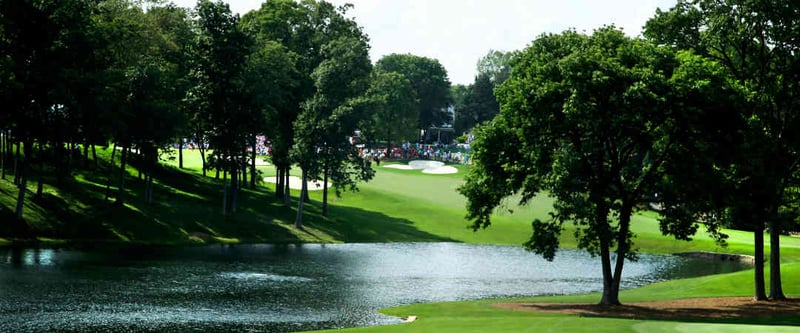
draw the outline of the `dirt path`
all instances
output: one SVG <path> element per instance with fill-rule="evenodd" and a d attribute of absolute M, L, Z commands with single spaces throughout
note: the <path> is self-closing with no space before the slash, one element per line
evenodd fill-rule
<path fill-rule="evenodd" d="M 622 306 L 614 307 L 601 306 L 594 304 L 538 303 L 498 303 L 493 305 L 502 308 L 519 311 L 550 312 L 586 316 L 649 319 L 706 319 L 795 317 L 800 316 L 800 299 L 792 299 L 784 301 L 756 302 L 750 297 L 729 297 L 725 298 L 700 298 L 653 302 L 627 303 Z"/>

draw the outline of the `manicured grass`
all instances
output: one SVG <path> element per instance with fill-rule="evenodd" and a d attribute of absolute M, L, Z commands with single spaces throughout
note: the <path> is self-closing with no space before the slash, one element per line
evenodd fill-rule
<path fill-rule="evenodd" d="M 559 314 L 513 311 L 498 308 L 491 305 L 498 302 L 583 303 L 595 303 L 601 297 L 598 293 L 589 294 L 560 296 L 420 304 L 384 309 L 382 313 L 398 317 L 419 316 L 416 322 L 406 324 L 338 330 L 334 332 L 370 333 L 375 332 L 586 332 L 778 332 L 796 332 L 800 323 L 800 317 L 772 319 L 719 319 L 702 322 L 658 321 L 583 317 Z M 620 296 L 623 301 L 632 302 L 702 297 L 747 296 L 751 292 L 752 270 L 733 273 L 664 282 L 640 288 L 622 291 Z M 784 290 L 791 295 L 800 295 L 800 262 L 784 265 Z"/>
<path fill-rule="evenodd" d="M 293 204 L 286 208 L 274 195 L 274 185 L 261 183 L 256 189 L 242 189 L 238 213 L 228 217 L 221 213 L 221 181 L 213 178 L 214 172 L 201 176 L 199 151 L 184 151 L 184 170 L 177 169 L 177 160 L 168 161 L 156 174 L 155 203 L 149 206 L 142 199 L 143 183 L 137 179 L 136 163 L 128 167 L 126 205 L 116 205 L 104 199 L 110 149 L 97 151 L 101 160 L 98 170 L 73 170 L 74 180 L 56 187 L 53 177 L 46 177 L 44 195 L 40 198 L 32 198 L 36 183 L 29 180 L 24 227 L 12 223 L 10 228 L 0 230 L 0 243 L 19 240 L 2 233 L 17 228 L 43 243 L 56 244 L 82 242 L 185 244 L 253 242 L 285 243 L 304 242 L 356 242 L 445 241 L 520 245 L 530 236 L 530 220 L 547 217 L 553 201 L 545 196 L 537 197 L 528 205 L 520 208 L 513 199 L 508 201 L 504 210 L 497 213 L 490 228 L 473 232 L 464 218 L 464 199 L 455 190 L 462 182 L 468 166 L 457 166 L 460 172 L 454 175 L 430 175 L 419 172 L 378 167 L 376 177 L 372 182 L 360 185 L 360 191 L 337 198 L 331 194 L 330 218 L 322 217 L 320 207 L 321 191 L 311 192 L 312 204 L 306 205 L 305 228 L 297 231 L 293 226 L 298 191 L 292 191 Z M 384 310 L 387 314 L 399 316 L 416 315 L 421 319 L 411 324 L 345 330 L 341 332 L 498 332 L 575 332 L 746 331 L 777 331 L 784 327 L 738 326 L 716 323 L 689 323 L 592 318 L 508 311 L 490 306 L 495 300 L 412 305 Z M 752 254 L 752 233 L 728 230 L 728 247 L 721 248 L 702 232 L 691 242 L 676 241 L 661 235 L 655 213 L 643 212 L 634 217 L 632 229 L 637 236 L 635 246 L 643 252 L 662 253 L 705 251 Z M 620 299 L 624 302 L 692 297 L 751 295 L 752 271 L 732 274 L 676 281 L 623 292 Z M 782 237 L 784 287 L 790 295 L 800 295 L 800 237 Z M 8 178 L 0 181 L 0 220 L 10 222 L 15 202 L 16 188 Z M 538 302 L 596 302 L 600 296 L 591 294 L 534 299 Z M 571 226 L 567 226 L 562 238 L 562 247 L 575 247 Z M 276 174 L 272 166 L 259 166 L 260 178 Z M 114 176 L 111 188 L 115 192 L 116 180 Z M 797 323 L 797 318 L 788 318 L 789 323 Z M 764 323 L 744 320 L 749 324 Z"/>

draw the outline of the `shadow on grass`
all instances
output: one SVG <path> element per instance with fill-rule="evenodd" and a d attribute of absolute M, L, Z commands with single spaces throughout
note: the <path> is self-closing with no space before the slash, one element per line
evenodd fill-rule
<path fill-rule="evenodd" d="M 329 206 L 331 218 L 326 220 L 322 219 L 314 219 L 306 224 L 323 231 L 345 242 L 392 242 L 435 241 L 458 242 L 456 240 L 431 234 L 417 229 L 410 220 L 388 216 L 382 213 L 351 207 Z"/>
<path fill-rule="evenodd" d="M 34 182 L 29 182 L 25 221 L 19 222 L 27 228 L 17 228 L 7 223 L 0 235 L 20 239 L 34 239 L 38 237 L 61 239 L 76 243 L 97 242 L 123 243 L 198 244 L 217 242 L 246 243 L 355 242 L 438 241 L 454 241 L 448 238 L 434 235 L 418 230 L 411 221 L 360 208 L 331 206 L 331 218 L 321 217 L 320 201 L 316 200 L 306 206 L 304 215 L 305 229 L 294 229 L 297 203 L 294 197 L 290 206 L 286 208 L 269 187 L 259 186 L 255 189 L 244 188 L 240 191 L 237 214 L 222 214 L 222 180 L 168 166 L 156 168 L 153 203 L 146 203 L 143 196 L 145 185 L 137 176 L 135 170 L 128 169 L 124 204 L 116 203 L 118 172 L 110 169 L 104 158 L 97 169 L 74 169 L 68 179 L 57 187 L 52 174 L 46 175 L 45 190 L 42 196 L 34 199 L 32 192 L 35 188 Z M 12 217 L 15 198 L 15 186 L 9 181 L 0 187 L 0 216 Z M 111 198 L 105 200 L 109 176 L 111 181 Z"/>

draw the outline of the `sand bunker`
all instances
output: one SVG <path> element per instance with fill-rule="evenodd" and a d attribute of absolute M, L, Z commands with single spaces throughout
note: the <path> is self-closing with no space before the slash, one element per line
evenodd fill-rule
<path fill-rule="evenodd" d="M 302 182 L 301 178 L 294 176 L 289 176 L 289 185 L 290 189 L 296 189 L 298 190 L 302 188 Z M 322 181 L 308 181 L 308 191 L 322 190 L 323 188 Z M 269 183 L 277 183 L 276 177 L 266 177 L 262 180 Z M 327 182 L 327 188 L 332 186 L 330 182 Z"/>
<path fill-rule="evenodd" d="M 419 160 L 409 161 L 408 165 L 398 164 L 388 164 L 383 167 L 405 170 L 422 170 L 423 173 L 430 174 L 453 174 L 458 172 L 457 168 L 450 166 L 445 166 L 445 163 L 437 161 Z"/>
<path fill-rule="evenodd" d="M 428 174 L 454 174 L 458 172 L 458 169 L 455 168 L 451 166 L 443 166 L 433 169 L 425 169 L 421 172 Z"/>
<path fill-rule="evenodd" d="M 442 167 L 445 165 L 443 162 L 436 161 L 418 160 L 413 160 L 415 161 L 410 161 L 408 164 L 411 168 L 416 169 L 423 170 L 430 169 L 434 169 Z"/>
<path fill-rule="evenodd" d="M 390 168 L 404 170 L 413 170 L 413 168 L 411 166 L 403 164 L 387 164 L 389 165 L 384 165 L 385 168 Z"/>

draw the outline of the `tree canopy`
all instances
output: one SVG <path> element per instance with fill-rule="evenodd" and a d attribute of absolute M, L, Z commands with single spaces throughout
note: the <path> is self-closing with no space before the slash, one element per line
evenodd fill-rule
<path fill-rule="evenodd" d="M 671 49 L 655 46 L 646 41 L 628 38 L 614 27 L 604 27 L 587 36 L 573 31 L 539 37 L 515 58 L 511 75 L 497 91 L 502 113 L 491 122 L 479 127 L 473 147 L 474 165 L 460 191 L 467 199 L 468 216 L 476 229 L 488 227 L 493 212 L 506 198 L 519 193 L 522 205 L 536 195 L 548 195 L 556 199 L 550 220 L 533 220 L 533 234 L 525 247 L 549 259 L 555 256 L 565 223 L 573 223 L 579 247 L 601 258 L 603 277 L 603 295 L 600 304 L 619 304 L 618 291 L 625 260 L 637 258 L 630 226 L 632 212 L 659 200 L 655 196 L 668 173 L 668 166 L 686 153 L 684 141 L 694 131 L 690 119 L 706 111 L 702 106 L 686 108 L 693 101 L 680 98 L 682 89 L 694 89 L 696 85 L 680 85 L 683 79 L 698 80 L 715 73 L 698 67 L 691 77 L 676 75 L 689 68 L 680 66 L 685 62 L 692 64 L 696 57 L 688 54 L 679 57 Z M 662 231 L 687 240 L 696 228 L 692 219 L 673 216 L 662 220 Z"/>
<path fill-rule="evenodd" d="M 453 119 L 447 109 L 452 103 L 452 98 L 450 94 L 450 82 L 445 68 L 435 59 L 407 54 L 391 54 L 383 57 L 377 61 L 375 67 L 384 72 L 395 72 L 404 75 L 410 82 L 416 94 L 419 117 L 417 128 L 425 131 L 432 126 L 441 126 L 447 124 L 451 124 Z"/>
<path fill-rule="evenodd" d="M 800 55 L 800 44 L 797 40 L 800 5 L 794 2 L 756 1 L 739 1 L 681 0 L 669 11 L 658 10 L 654 18 L 648 21 L 644 34 L 653 41 L 678 49 L 690 50 L 719 63 L 742 86 L 747 88 L 749 100 L 732 115 L 744 125 L 739 128 L 732 128 L 731 132 L 739 133 L 741 137 L 724 163 L 716 163 L 717 170 L 726 177 L 731 187 L 730 191 L 720 192 L 717 200 L 729 208 L 730 226 L 754 231 L 756 264 L 755 277 L 755 298 L 761 300 L 766 299 L 763 265 L 764 249 L 763 233 L 768 225 L 770 234 L 770 299 L 783 299 L 780 272 L 780 235 L 789 221 L 795 221 L 800 213 L 797 209 L 797 177 L 800 163 L 800 136 L 796 130 L 800 125 L 800 114 L 796 111 L 800 96 L 800 69 L 797 65 Z"/>

